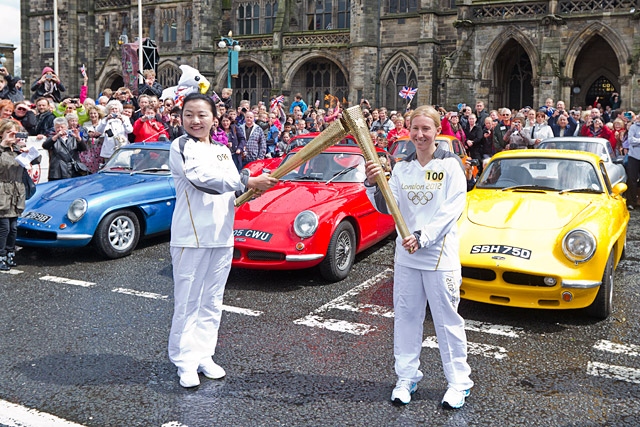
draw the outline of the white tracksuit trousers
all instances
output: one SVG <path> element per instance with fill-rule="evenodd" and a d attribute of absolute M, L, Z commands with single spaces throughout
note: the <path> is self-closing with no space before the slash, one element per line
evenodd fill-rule
<path fill-rule="evenodd" d="M 231 268 L 233 247 L 211 248 L 193 248 L 171 247 L 174 284 L 174 311 L 168 345 L 168 356 L 180 372 L 197 370 L 201 360 L 212 357 L 215 353 L 222 310 L 223 296 L 227 279 Z"/>
<path fill-rule="evenodd" d="M 428 302 L 436 332 L 444 373 L 449 386 L 461 391 L 473 387 L 473 382 L 469 377 L 471 370 L 467 362 L 467 344 L 463 318 L 457 312 L 460 297 L 461 271 L 435 271 L 421 270 L 399 265 L 396 262 L 394 276 L 394 309 L 395 313 L 394 344 L 395 369 L 399 379 L 406 379 L 416 382 L 423 378 L 423 373 L 419 370 L 421 349 L 423 340 L 423 325 Z"/>

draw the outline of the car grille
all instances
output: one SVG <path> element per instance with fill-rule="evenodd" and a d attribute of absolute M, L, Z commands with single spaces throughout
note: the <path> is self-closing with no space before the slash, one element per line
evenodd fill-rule
<path fill-rule="evenodd" d="M 285 254 L 276 252 L 255 250 L 247 252 L 247 258 L 254 261 L 285 261 Z"/>
<path fill-rule="evenodd" d="M 535 275 L 515 272 L 502 272 L 502 278 L 506 283 L 514 285 L 525 286 L 550 287 L 544 283 L 544 276 Z M 462 267 L 462 276 L 468 279 L 472 279 L 489 282 L 496 280 L 497 276 L 496 272 L 489 269 L 469 267 Z"/>
<path fill-rule="evenodd" d="M 486 281 L 492 281 L 496 279 L 496 274 L 493 270 L 480 268 L 466 267 L 462 266 L 462 276 L 466 278 L 479 280 Z"/>
<path fill-rule="evenodd" d="M 57 238 L 57 233 L 52 231 L 36 230 L 26 229 L 18 227 L 17 234 L 18 237 L 28 239 L 33 239 L 51 241 L 55 241 Z"/>

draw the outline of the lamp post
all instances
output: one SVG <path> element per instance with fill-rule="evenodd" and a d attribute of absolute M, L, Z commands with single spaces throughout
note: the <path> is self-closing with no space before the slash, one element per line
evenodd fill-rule
<path fill-rule="evenodd" d="M 221 39 L 218 45 L 221 48 L 228 48 L 228 77 L 227 81 L 228 85 L 228 88 L 231 88 L 232 80 L 232 76 L 237 78 L 238 72 L 238 53 L 241 49 L 239 41 L 232 39 L 232 31 L 229 31 L 227 37 L 221 36 Z"/>

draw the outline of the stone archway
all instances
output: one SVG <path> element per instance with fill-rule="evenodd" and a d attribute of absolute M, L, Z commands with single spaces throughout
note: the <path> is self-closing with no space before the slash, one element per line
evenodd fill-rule
<path fill-rule="evenodd" d="M 522 46 L 516 41 L 512 39 L 503 46 L 498 55 L 494 63 L 493 70 L 495 89 L 493 92 L 495 105 L 504 106 L 517 110 L 525 106 L 533 106 L 534 96 L 534 88 L 532 83 L 533 77 L 533 68 L 529 56 Z"/>
<path fill-rule="evenodd" d="M 403 52 L 399 52 L 391 58 L 383 68 L 380 74 L 383 78 L 381 79 L 382 91 L 382 105 L 391 110 L 405 110 L 409 101 L 402 98 L 398 95 L 403 86 L 418 88 L 417 72 L 418 68 L 417 63 L 407 54 Z"/>
<path fill-rule="evenodd" d="M 574 61 L 573 72 L 573 87 L 571 101 L 571 106 L 580 106 L 593 105 L 597 96 L 604 107 L 609 104 L 609 100 L 612 93 L 621 92 L 620 75 L 620 68 L 616 54 L 607 41 L 599 35 L 594 35 L 584 44 L 580 53 Z"/>
<path fill-rule="evenodd" d="M 233 101 L 233 105 L 238 106 L 241 100 L 249 100 L 251 105 L 257 105 L 258 102 L 264 102 L 268 107 L 271 99 L 272 83 L 272 79 L 270 74 L 264 65 L 253 61 L 245 61 L 240 63 L 238 67 L 239 77 L 232 80 L 233 92 L 232 97 Z M 226 80 L 226 70 L 225 72 L 225 82 Z"/>
<path fill-rule="evenodd" d="M 303 55 L 291 64 L 286 80 L 290 85 L 290 102 L 295 94 L 300 93 L 307 104 L 313 106 L 316 100 L 320 101 L 320 106 L 335 106 L 336 99 L 341 102 L 343 107 L 348 106 L 349 85 L 348 80 L 348 72 L 338 60 L 329 56 L 314 53 Z"/>
<path fill-rule="evenodd" d="M 479 92 L 481 81 L 490 82 L 492 86 L 489 91 L 488 103 L 494 108 L 507 106 L 512 102 L 523 102 L 523 105 L 512 105 L 519 108 L 528 105 L 532 106 L 536 89 L 532 84 L 539 79 L 537 67 L 531 65 L 541 63 L 537 48 L 532 44 L 531 39 L 516 27 L 510 26 L 501 32 L 500 36 L 496 37 L 484 52 L 487 54 L 482 58 L 479 69 L 479 81 L 475 91 Z M 509 76 L 515 76 L 517 73 L 523 87 L 518 84 L 517 97 L 523 101 L 510 100 L 511 96 L 516 97 L 516 87 L 510 85 Z M 529 69 L 531 74 L 528 81 L 522 81 Z"/>

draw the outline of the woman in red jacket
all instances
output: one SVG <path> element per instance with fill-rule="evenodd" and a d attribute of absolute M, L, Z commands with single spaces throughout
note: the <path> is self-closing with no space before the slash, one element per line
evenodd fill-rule
<path fill-rule="evenodd" d="M 139 118 L 133 125 L 133 133 L 135 137 L 135 142 L 151 142 L 160 140 L 162 135 L 164 136 L 165 140 L 169 141 L 169 135 L 163 123 L 157 120 L 154 108 L 150 105 L 144 108 L 144 115 Z"/>
<path fill-rule="evenodd" d="M 607 139 L 610 143 L 612 148 L 615 152 L 617 143 L 614 132 L 604 125 L 603 121 L 599 118 L 592 119 L 594 120 L 588 119 L 586 124 L 582 127 L 580 132 L 582 136 L 593 137 L 599 137 Z"/>

